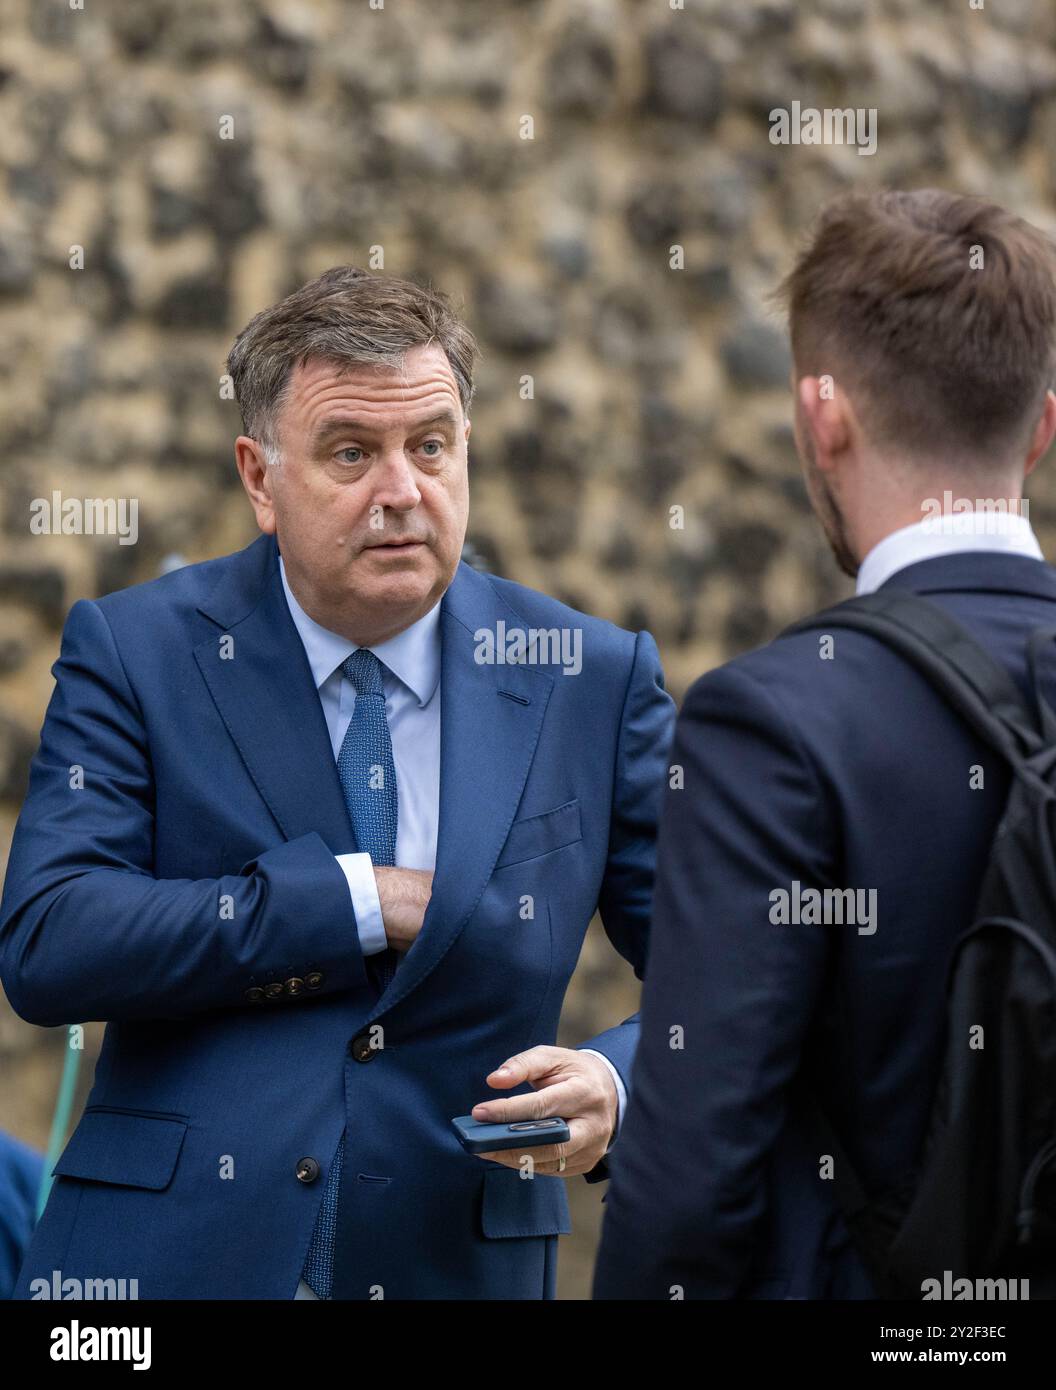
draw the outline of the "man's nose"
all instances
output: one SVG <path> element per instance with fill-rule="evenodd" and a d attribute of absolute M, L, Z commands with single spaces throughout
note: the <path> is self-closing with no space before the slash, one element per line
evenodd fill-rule
<path fill-rule="evenodd" d="M 404 451 L 400 449 L 387 452 L 379 459 L 380 470 L 373 500 L 374 504 L 398 511 L 410 511 L 422 500 L 413 468 Z"/>

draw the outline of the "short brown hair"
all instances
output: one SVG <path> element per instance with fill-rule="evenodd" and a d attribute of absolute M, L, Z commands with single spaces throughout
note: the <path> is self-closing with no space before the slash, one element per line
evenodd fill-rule
<path fill-rule="evenodd" d="M 456 381 L 463 412 L 467 417 L 474 390 L 473 373 L 478 351 L 475 339 L 442 292 L 401 278 L 367 272 L 352 266 L 336 266 L 324 272 L 276 304 L 256 314 L 237 337 L 226 362 L 247 435 L 258 440 L 269 454 L 277 454 L 276 420 L 295 366 L 315 357 L 350 367 L 370 364 L 399 368 L 406 350 L 436 342 L 446 354 Z"/>
<path fill-rule="evenodd" d="M 992 202 L 935 190 L 845 195 L 828 205 L 776 297 L 787 306 L 793 352 L 798 375 L 830 374 L 848 389 L 872 442 L 923 456 L 954 447 L 981 460 L 998 446 L 1011 447 L 1028 436 L 1056 372 L 1056 247 L 1046 234 Z"/>

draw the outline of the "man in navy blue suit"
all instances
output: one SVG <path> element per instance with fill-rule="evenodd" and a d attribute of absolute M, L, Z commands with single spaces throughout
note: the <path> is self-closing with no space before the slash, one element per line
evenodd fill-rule
<path fill-rule="evenodd" d="M 654 913 L 629 1109 L 613 1164 L 594 1290 L 598 1298 L 866 1298 L 875 1293 L 838 1209 L 829 1168 L 808 1118 L 808 1089 L 817 1096 L 868 1194 L 874 1198 L 907 1180 L 921 1144 L 941 1058 L 946 967 L 955 938 L 968 927 L 1010 775 L 916 670 L 870 635 L 842 630 L 791 633 L 704 676 L 691 687 L 678 721 L 670 763 L 682 772 L 662 811 Z M 1047 450 L 1056 428 L 1056 282 L 1052 244 L 1030 225 L 983 201 L 923 191 L 851 196 L 829 206 L 783 288 L 790 315 L 796 438 L 811 502 L 840 565 L 863 593 L 891 586 L 924 596 L 953 614 L 1026 690 L 1026 635 L 1056 622 L 1056 572 L 1045 562 L 1020 502 L 1023 479 Z M 835 910 L 821 926 L 811 894 L 827 894 Z"/>
<path fill-rule="evenodd" d="M 563 998 L 595 908 L 616 948 L 641 975 L 652 894 L 655 827 L 673 716 L 654 643 L 459 562 L 468 513 L 467 445 L 475 343 L 439 293 L 341 266 L 256 316 L 236 340 L 228 366 L 245 425 L 236 460 L 262 534 L 249 548 L 71 608 L 0 907 L 0 970 L 13 1008 L 39 1026 L 105 1019 L 107 1029 L 86 1110 L 54 1170 L 58 1177 L 22 1269 L 16 1297 L 44 1296 L 60 1279 L 137 1279 L 139 1298 L 553 1298 L 558 1234 L 569 1230 L 565 1178 L 604 1178 L 637 1039 L 636 1016 L 574 1050 L 553 1046 Z M 570 1124 L 568 1143 L 474 1155 L 463 1150 L 450 1121 L 469 1112 L 476 1119 L 518 1123 L 558 1114 Z"/>

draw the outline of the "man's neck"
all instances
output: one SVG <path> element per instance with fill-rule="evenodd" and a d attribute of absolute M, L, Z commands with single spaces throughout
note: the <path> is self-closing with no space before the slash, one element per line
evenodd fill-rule
<path fill-rule="evenodd" d="M 897 502 L 889 497 L 869 497 L 857 509 L 859 522 L 852 530 L 855 554 L 859 562 L 882 541 L 895 533 L 925 522 L 939 531 L 951 523 L 944 522 L 945 516 L 964 518 L 978 512 L 989 516 L 1027 514 L 1030 505 L 1022 498 L 1022 484 L 1001 489 L 999 482 L 975 486 L 960 479 L 953 482 L 920 483 L 912 498 Z M 984 496 L 987 487 L 998 489 Z"/>

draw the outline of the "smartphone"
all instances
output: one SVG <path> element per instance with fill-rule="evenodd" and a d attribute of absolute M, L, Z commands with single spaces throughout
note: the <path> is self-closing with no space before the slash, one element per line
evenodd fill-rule
<path fill-rule="evenodd" d="M 468 1153 L 479 1153 L 512 1149 L 520 1149 L 569 1142 L 570 1134 L 566 1120 L 556 1117 L 504 1124 L 475 1121 L 470 1114 L 452 1119 L 452 1123 L 463 1147 Z"/>

